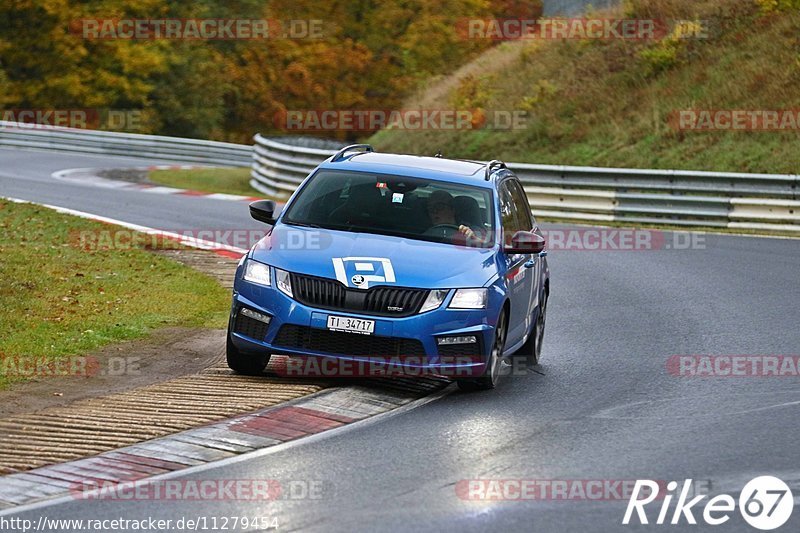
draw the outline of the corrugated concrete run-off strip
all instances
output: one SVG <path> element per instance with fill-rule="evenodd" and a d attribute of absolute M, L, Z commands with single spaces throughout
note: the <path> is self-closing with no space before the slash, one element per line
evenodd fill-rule
<path fill-rule="evenodd" d="M 300 380 L 272 377 L 246 377 L 234 375 L 220 362 L 203 372 L 112 395 L 82 400 L 63 406 L 48 408 L 39 412 L 0 419 L 0 473 L 6 474 L 77 459 L 171 434 L 258 409 L 275 405 L 322 390 L 326 384 L 320 381 Z"/>
<path fill-rule="evenodd" d="M 266 448 L 342 426 L 399 408 L 445 387 L 450 382 L 439 378 L 363 380 L 352 386 L 321 390 L 324 386 L 295 383 L 282 379 L 235 377 L 217 368 L 204 374 L 179 379 L 124 394 L 82 402 L 84 420 L 79 429 L 70 429 L 62 434 L 57 428 L 74 428 L 73 421 L 80 418 L 70 409 L 69 420 L 58 421 L 58 413 L 44 414 L 3 422 L 5 432 L 39 438 L 39 442 L 19 454 L 12 453 L 26 438 L 21 438 L 3 447 L 0 458 L 8 468 L 29 468 L 34 455 L 48 458 L 34 460 L 45 465 L 25 472 L 13 473 L 0 478 L 0 509 L 7 508 L 62 496 L 95 497 L 91 492 L 95 487 L 144 481 L 148 478 Z M 86 455 L 87 447 L 97 455 L 60 464 L 52 463 Z M 224 412 L 252 412 L 215 422 Z M 256 410 L 254 406 L 285 402 L 293 394 L 300 397 L 290 402 Z M 177 426 L 194 426 L 205 423 L 200 427 L 174 433 Z M 102 413 L 101 422 L 96 422 L 95 413 Z M 113 424 L 113 413 L 117 413 L 117 425 Z M 113 435 L 100 443 L 99 437 Z M 40 435 L 50 435 L 49 442 Z M 167 436 L 151 438 L 159 433 Z"/>

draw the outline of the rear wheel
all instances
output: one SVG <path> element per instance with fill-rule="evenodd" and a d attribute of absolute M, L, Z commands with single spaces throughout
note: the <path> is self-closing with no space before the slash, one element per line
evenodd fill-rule
<path fill-rule="evenodd" d="M 457 383 L 460 389 L 466 391 L 487 390 L 495 388 L 499 377 L 502 364 L 502 355 L 505 344 L 507 328 L 506 325 L 506 314 L 504 310 L 498 319 L 495 331 L 495 335 L 493 345 L 487 357 L 486 368 L 483 375 L 480 378 L 468 380 L 458 380 Z"/>
<path fill-rule="evenodd" d="M 537 365 L 541 357 L 542 347 L 546 322 L 546 317 L 548 294 L 544 292 L 540 300 L 540 307 L 534 327 L 529 337 L 523 346 L 516 352 L 515 357 L 525 358 L 526 364 L 530 366 Z"/>
<path fill-rule="evenodd" d="M 255 376 L 262 375 L 270 358 L 270 354 L 250 354 L 241 352 L 232 342 L 228 333 L 226 344 L 226 357 L 228 366 L 235 372 L 242 375 Z"/>

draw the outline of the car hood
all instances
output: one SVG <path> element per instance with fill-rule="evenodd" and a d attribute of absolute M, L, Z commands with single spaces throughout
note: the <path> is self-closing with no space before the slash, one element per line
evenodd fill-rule
<path fill-rule="evenodd" d="M 279 224 L 252 249 L 253 259 L 290 272 L 340 280 L 349 287 L 366 288 L 377 285 L 394 285 L 399 287 L 446 288 L 481 287 L 496 274 L 495 250 L 474 248 L 372 234 L 297 227 Z"/>

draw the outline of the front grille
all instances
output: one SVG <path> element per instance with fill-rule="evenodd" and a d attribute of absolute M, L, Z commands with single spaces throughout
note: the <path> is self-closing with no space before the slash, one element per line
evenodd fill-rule
<path fill-rule="evenodd" d="M 416 339 L 388 337 L 339 332 L 296 325 L 287 324 L 282 326 L 273 344 L 280 347 L 337 355 L 385 357 L 413 356 L 424 357 L 425 353 L 422 343 Z"/>
<path fill-rule="evenodd" d="M 268 327 L 268 324 L 244 315 L 239 312 L 236 317 L 234 325 L 234 332 L 241 335 L 261 341 L 263 341 L 266 335 Z"/>
<path fill-rule="evenodd" d="M 294 298 L 303 304 L 313 307 L 331 310 L 338 310 L 352 312 L 361 312 L 373 315 L 399 317 L 411 316 L 419 312 L 428 294 L 428 290 L 383 286 L 375 287 L 365 290 L 347 288 L 336 280 L 295 274 L 291 274 L 291 281 Z"/>

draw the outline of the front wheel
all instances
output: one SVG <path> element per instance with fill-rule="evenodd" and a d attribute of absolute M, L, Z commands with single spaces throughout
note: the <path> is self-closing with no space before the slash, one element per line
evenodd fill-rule
<path fill-rule="evenodd" d="M 228 333 L 226 343 L 226 358 L 228 366 L 236 373 L 249 376 L 257 376 L 262 375 L 270 358 L 269 354 L 261 355 L 242 353 L 232 342 Z"/>
<path fill-rule="evenodd" d="M 503 310 L 498 320 L 495 330 L 495 335 L 493 345 L 487 357 L 486 368 L 484 371 L 484 375 L 476 379 L 466 380 L 458 380 L 457 384 L 460 389 L 464 391 L 489 390 L 495 388 L 499 377 L 502 364 L 502 356 L 506 338 L 506 314 Z"/>
<path fill-rule="evenodd" d="M 520 358 L 524 357 L 527 365 L 534 366 L 538 364 L 541 357 L 542 347 L 546 322 L 546 316 L 548 295 L 545 291 L 540 300 L 540 307 L 533 330 L 524 345 L 516 352 L 515 356 Z"/>

